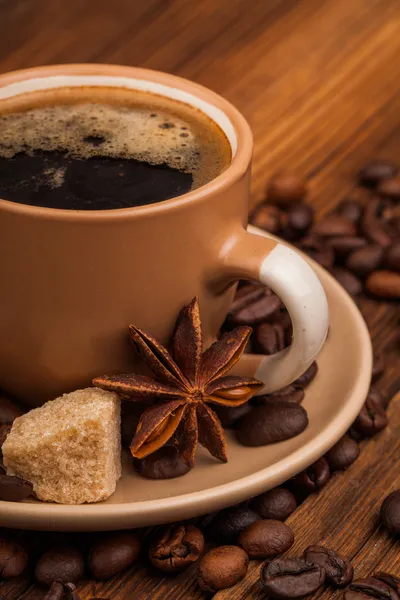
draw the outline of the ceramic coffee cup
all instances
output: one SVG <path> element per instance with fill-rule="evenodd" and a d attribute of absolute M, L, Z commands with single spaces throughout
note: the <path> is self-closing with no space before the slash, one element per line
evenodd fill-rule
<path fill-rule="evenodd" d="M 328 324 L 327 300 L 319 280 L 309 265 L 293 250 L 273 239 L 268 239 L 246 232 L 252 147 L 251 131 L 243 116 L 228 102 L 213 92 L 192 82 L 168 74 L 131 67 L 86 64 L 42 67 L 0 75 L 0 103 L 18 95 L 31 93 L 40 94 L 57 87 L 102 86 L 144 90 L 179 100 L 200 109 L 223 130 L 231 145 L 232 159 L 230 166 L 211 182 L 182 196 L 148 206 L 102 211 L 71 211 L 28 206 L 0 199 L 0 387 L 29 405 L 39 404 L 62 393 L 89 385 L 93 376 L 133 371 L 137 368 L 132 350 L 127 341 L 128 324 L 132 323 L 150 332 L 164 344 L 170 339 L 179 310 L 195 296 L 199 297 L 205 344 L 211 343 L 225 318 L 235 290 L 234 282 L 241 278 L 259 281 L 271 287 L 284 300 L 293 322 L 293 342 L 289 348 L 271 357 L 248 357 L 238 367 L 265 381 L 264 391 L 273 391 L 293 381 L 311 364 L 325 340 Z"/>

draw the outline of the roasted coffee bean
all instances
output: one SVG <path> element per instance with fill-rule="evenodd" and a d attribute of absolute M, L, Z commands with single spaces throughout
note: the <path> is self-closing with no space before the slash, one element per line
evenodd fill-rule
<path fill-rule="evenodd" d="M 291 599 L 302 598 L 317 591 L 323 584 L 325 580 L 325 572 L 319 565 L 306 562 L 303 558 L 297 557 L 291 557 L 289 558 L 278 558 L 264 565 L 260 572 L 261 583 L 268 597 L 275 599 Z"/>
<path fill-rule="evenodd" d="M 264 519 L 272 519 L 281 521 L 285 521 L 294 511 L 297 507 L 296 497 L 287 489 L 282 487 L 277 487 L 252 499 L 249 506 Z"/>
<path fill-rule="evenodd" d="M 389 586 L 383 581 L 373 577 L 367 577 L 369 578 L 355 580 L 350 584 L 349 588 L 344 591 L 344 600 L 370 600 L 373 598 L 380 600 L 399 600 L 398 594 Z"/>
<path fill-rule="evenodd" d="M 248 567 L 249 559 L 246 553 L 240 547 L 229 545 L 225 545 L 213 549 L 206 553 L 201 560 L 198 568 L 197 577 L 198 585 L 204 592 L 213 593 L 233 586 L 246 576 Z"/>
<path fill-rule="evenodd" d="M 334 267 L 332 272 L 334 276 L 337 280 L 347 292 L 349 294 L 352 296 L 356 296 L 361 293 L 363 287 L 361 281 L 349 270 L 337 267 Z"/>
<path fill-rule="evenodd" d="M 315 236 L 310 235 L 309 237 L 303 238 L 299 244 L 299 248 L 319 264 L 325 268 L 328 269 L 332 267 L 334 262 L 334 252 L 332 248 L 325 242 Z"/>
<path fill-rule="evenodd" d="M 136 535 L 131 532 L 114 532 L 100 537 L 92 546 L 89 553 L 88 563 L 88 567 L 92 577 L 97 580 L 106 580 L 127 569 L 134 563 L 139 556 L 141 545 Z"/>
<path fill-rule="evenodd" d="M 367 241 L 364 237 L 350 236 L 341 236 L 329 238 L 327 242 L 334 251 L 337 257 L 343 259 L 348 255 L 358 250 L 367 246 Z"/>
<path fill-rule="evenodd" d="M 276 325 L 268 323 L 261 323 L 255 328 L 254 335 L 254 347 L 256 352 L 267 355 L 274 354 L 284 349 L 286 344 L 284 328 L 280 325 Z"/>
<path fill-rule="evenodd" d="M 379 268 L 382 262 L 384 253 L 384 249 L 380 246 L 376 244 L 370 244 L 351 253 L 348 257 L 346 263 L 346 267 L 361 277 L 366 277 L 373 271 Z"/>
<path fill-rule="evenodd" d="M 20 544 L 14 540 L 2 537 L 0 540 L 0 579 L 7 579 L 20 576 L 24 571 L 28 564 L 28 555 L 25 548 Z"/>
<path fill-rule="evenodd" d="M 397 242 L 388 248 L 385 258 L 385 264 L 390 270 L 400 272 L 400 242 Z"/>
<path fill-rule="evenodd" d="M 283 231 L 283 238 L 290 240 L 295 240 L 301 238 L 309 229 L 312 226 L 314 217 L 314 210 L 311 206 L 304 204 L 301 204 L 290 207 L 286 214 L 286 222 Z"/>
<path fill-rule="evenodd" d="M 253 215 L 250 220 L 253 225 L 273 234 L 278 233 L 281 223 L 281 212 L 276 206 L 269 204 L 265 204 L 260 205 Z"/>
<path fill-rule="evenodd" d="M 221 423 L 224 428 L 230 428 L 234 426 L 242 417 L 252 410 L 253 406 L 248 402 L 235 407 L 230 407 L 217 405 L 213 405 L 212 408 L 217 415 Z"/>
<path fill-rule="evenodd" d="M 312 232 L 316 235 L 322 237 L 350 236 L 354 236 L 356 233 L 356 228 L 353 222 L 338 214 L 333 213 L 324 217 L 314 225 Z"/>
<path fill-rule="evenodd" d="M 245 506 L 236 506 L 220 511 L 212 521 L 207 529 L 207 535 L 220 544 L 230 544 L 235 542 L 241 532 L 254 522 L 260 520 L 260 516 L 254 511 L 252 509 Z"/>
<path fill-rule="evenodd" d="M 296 404 L 300 404 L 303 401 L 305 394 L 303 387 L 299 385 L 295 384 L 291 384 L 273 393 L 260 396 L 253 397 L 253 403 L 257 405 L 264 404 L 272 402 L 282 402 L 280 401 L 291 402 Z"/>
<path fill-rule="evenodd" d="M 323 568 L 326 574 L 326 582 L 336 587 L 343 587 L 348 585 L 353 579 L 353 568 L 350 562 L 346 559 L 342 558 L 339 554 L 332 550 L 319 545 L 309 545 L 304 552 L 304 557 L 307 562 L 311 562 L 318 565 Z"/>
<path fill-rule="evenodd" d="M 400 200 L 400 178 L 398 177 L 389 179 L 385 179 L 380 182 L 377 188 L 377 192 L 381 195 L 389 198 L 395 200 Z"/>
<path fill-rule="evenodd" d="M 165 446 L 142 459 L 136 459 L 134 462 L 136 471 L 145 478 L 150 479 L 169 479 L 179 477 L 184 475 L 190 471 L 190 467 L 184 462 L 176 448 L 173 446 Z"/>
<path fill-rule="evenodd" d="M 384 408 L 381 403 L 372 396 L 369 393 L 360 412 L 351 427 L 357 432 L 363 436 L 372 436 L 381 431 L 387 426 L 388 420 Z"/>
<path fill-rule="evenodd" d="M 367 163 L 358 173 L 358 179 L 361 184 L 371 186 L 378 184 L 383 180 L 393 178 L 396 174 L 398 169 L 396 164 L 392 161 L 388 160 L 376 159 Z"/>
<path fill-rule="evenodd" d="M 235 308 L 235 300 L 232 305 L 229 314 L 229 320 L 233 322 L 236 325 L 254 325 L 262 322 L 270 317 L 280 309 L 281 305 L 280 299 L 272 292 L 268 288 L 264 288 L 262 295 L 253 300 L 249 301 L 243 306 L 240 308 Z"/>
<path fill-rule="evenodd" d="M 381 506 L 380 513 L 380 520 L 383 526 L 391 533 L 396 535 L 400 535 L 400 490 L 395 490 L 386 497 L 383 502 Z"/>
<path fill-rule="evenodd" d="M 48 591 L 45 595 L 43 599 L 44 600 L 63 600 L 64 596 L 64 587 L 62 583 L 55 581 L 51 584 L 51 585 L 50 589 Z"/>
<path fill-rule="evenodd" d="M 238 288 L 231 305 L 229 313 L 234 313 L 241 310 L 241 309 L 264 296 L 268 295 L 269 291 L 266 287 L 261 284 L 257 283 L 246 283 Z"/>
<path fill-rule="evenodd" d="M 373 578 L 378 579 L 384 582 L 385 583 L 390 587 L 395 590 L 396 593 L 400 595 L 400 579 L 394 575 L 390 573 L 382 572 L 375 572 L 377 573 L 373 573 Z"/>
<path fill-rule="evenodd" d="M 154 567 L 162 571 L 170 573 L 178 572 L 186 568 L 196 561 L 202 553 L 204 548 L 204 538 L 202 532 L 196 527 L 192 525 L 171 525 L 164 528 L 160 535 L 152 542 L 149 551 L 149 558 Z"/>
<path fill-rule="evenodd" d="M 250 559 L 262 559 L 275 557 L 287 551 L 294 544 L 294 535 L 291 529 L 282 522 L 278 520 L 267 519 L 253 523 L 241 533 L 238 540 L 238 544 L 248 555 Z"/>
<path fill-rule="evenodd" d="M 351 438 L 347 435 L 345 435 L 326 453 L 325 457 L 330 467 L 331 471 L 339 470 L 343 470 L 349 467 L 359 456 L 359 447 L 356 441 Z"/>
<path fill-rule="evenodd" d="M 316 361 L 313 361 L 306 371 L 299 377 L 295 380 L 294 385 L 299 385 L 305 388 L 313 381 L 316 376 L 318 372 L 318 366 Z"/>
<path fill-rule="evenodd" d="M 378 297 L 390 299 L 400 299 L 400 273 L 384 270 L 372 272 L 366 281 L 366 287 L 369 292 Z"/>
<path fill-rule="evenodd" d="M 38 583 L 49 586 L 56 580 L 62 583 L 75 582 L 83 578 L 84 572 L 84 559 L 81 553 L 77 548 L 70 546 L 57 546 L 47 551 L 41 556 L 36 565 L 35 572 L 35 577 Z"/>
<path fill-rule="evenodd" d="M 382 201 L 377 197 L 373 197 L 365 207 L 361 221 L 361 228 L 365 236 L 372 242 L 386 248 L 391 245 L 391 237 L 387 231 L 384 223 L 380 217 L 379 214 L 382 207 Z"/>
<path fill-rule="evenodd" d="M 329 465 L 327 461 L 323 456 L 306 469 L 301 472 L 295 477 L 295 481 L 301 486 L 311 492 L 318 491 L 324 487 L 331 477 Z"/>
<path fill-rule="evenodd" d="M 72 582 L 67 582 L 69 583 L 64 584 L 64 588 L 66 595 L 66 600 L 81 600 L 78 591 L 76 587 Z M 92 598 L 91 600 L 96 600 Z"/>
<path fill-rule="evenodd" d="M 368 392 L 368 396 L 372 398 L 372 399 L 383 407 L 384 410 L 386 410 L 389 404 L 389 397 L 378 390 L 374 387 L 372 386 Z"/>
<path fill-rule="evenodd" d="M 362 215 L 363 208 L 361 203 L 365 203 L 366 195 L 364 188 L 355 188 L 351 194 L 350 197 L 342 201 L 338 206 L 336 210 L 337 213 L 357 225 Z M 357 199 L 351 197 L 358 196 Z"/>
<path fill-rule="evenodd" d="M 280 401 L 278 402 L 270 402 L 264 405 L 256 407 L 240 421 L 236 430 L 237 437 L 241 443 L 247 446 L 257 446 L 269 444 L 289 439 L 298 435 L 305 430 L 308 424 L 308 419 L 307 414 L 303 407 L 287 401 Z"/>
<path fill-rule="evenodd" d="M 21 478 L 2 474 L 0 476 L 0 500 L 4 501 L 15 502 L 19 502 L 29 497 L 33 490 L 33 485 L 29 482 Z"/>
<path fill-rule="evenodd" d="M 307 185 L 304 179 L 303 179 L 294 173 L 289 171 L 282 171 L 271 178 L 267 188 L 267 194 L 268 202 L 270 202 L 284 208 L 300 202 L 307 195 Z"/>
<path fill-rule="evenodd" d="M 15 419 L 23 414 L 22 409 L 12 400 L 7 396 L 1 393 L 0 394 L 0 424 L 5 424 L 12 423 Z"/>

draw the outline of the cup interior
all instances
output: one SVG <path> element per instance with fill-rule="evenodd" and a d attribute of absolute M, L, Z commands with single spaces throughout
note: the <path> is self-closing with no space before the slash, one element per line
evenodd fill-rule
<path fill-rule="evenodd" d="M 0 101 L 23 94 L 48 90 L 65 87 L 71 88 L 76 87 L 111 87 L 129 89 L 146 92 L 172 99 L 189 105 L 203 112 L 206 116 L 217 124 L 224 133 L 229 142 L 233 159 L 237 153 L 238 141 L 234 125 L 226 113 L 215 105 L 188 91 L 159 82 L 135 77 L 106 75 L 76 75 L 60 74 L 40 77 L 34 77 L 13 82 L 0 87 Z"/>

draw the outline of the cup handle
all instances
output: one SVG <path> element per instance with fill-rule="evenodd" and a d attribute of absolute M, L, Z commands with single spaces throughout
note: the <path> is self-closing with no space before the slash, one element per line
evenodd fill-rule
<path fill-rule="evenodd" d="M 265 384 L 260 393 L 271 393 L 289 384 L 299 377 L 311 364 L 319 352 L 326 338 L 329 321 L 327 298 L 319 279 L 309 264 L 293 249 L 271 238 L 247 232 L 243 232 L 226 246 L 223 258 L 223 273 L 230 279 L 247 279 L 258 281 L 269 287 L 281 298 L 291 317 L 293 328 L 293 339 L 291 345 L 283 351 L 264 358 L 258 367 L 254 376 Z"/>

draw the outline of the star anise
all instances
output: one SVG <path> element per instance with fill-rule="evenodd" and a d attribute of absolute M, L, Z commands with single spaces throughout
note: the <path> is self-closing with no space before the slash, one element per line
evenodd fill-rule
<path fill-rule="evenodd" d="M 225 375 L 241 357 L 251 333 L 251 327 L 240 327 L 224 334 L 203 353 L 203 340 L 198 299 L 194 298 L 190 304 L 182 309 L 178 318 L 172 344 L 172 355 L 149 334 L 132 325 L 129 328 L 130 339 L 144 362 L 154 374 L 154 378 L 136 374 L 127 374 L 97 377 L 92 381 L 95 386 L 118 393 L 122 397 L 133 400 L 146 398 L 159 400 L 143 412 L 130 446 L 132 455 L 140 459 L 154 452 L 172 438 L 185 462 L 193 467 L 196 447 L 198 442 L 209 450 L 212 455 L 223 462 L 227 462 L 227 447 L 223 428 L 217 416 L 208 404 L 216 404 L 232 407 L 238 406 L 249 400 L 252 395 L 262 387 L 262 383 L 253 378 Z"/>

